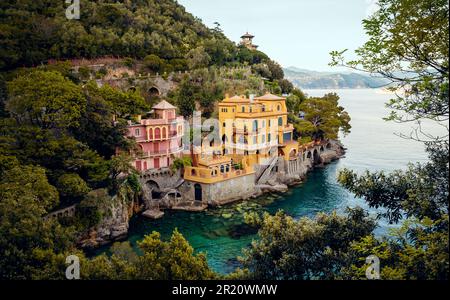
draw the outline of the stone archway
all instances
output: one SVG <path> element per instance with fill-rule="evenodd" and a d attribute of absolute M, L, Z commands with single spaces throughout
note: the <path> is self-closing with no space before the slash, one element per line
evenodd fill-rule
<path fill-rule="evenodd" d="M 152 87 L 148 90 L 148 93 L 151 98 L 152 97 L 159 97 L 161 94 L 160 90 L 156 87 L 154 86 Z"/>
<path fill-rule="evenodd" d="M 148 188 L 151 193 L 152 197 L 152 199 L 160 199 L 161 195 L 160 187 L 157 182 L 152 180 L 148 180 L 146 183 L 146 184 Z"/>
<path fill-rule="evenodd" d="M 324 152 L 324 147 L 322 145 L 320 148 L 320 152 Z"/>
<path fill-rule="evenodd" d="M 311 151 L 308 151 L 306 157 L 308 158 L 306 159 L 311 159 L 312 158 L 312 154 Z"/>

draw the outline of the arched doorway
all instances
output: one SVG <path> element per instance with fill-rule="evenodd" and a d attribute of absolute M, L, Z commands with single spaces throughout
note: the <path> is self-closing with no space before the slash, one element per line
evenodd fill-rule
<path fill-rule="evenodd" d="M 158 97 L 160 96 L 160 92 L 158 88 L 156 87 L 151 87 L 148 91 L 149 96 L 152 97 Z"/>
<path fill-rule="evenodd" d="M 148 188 L 151 193 L 152 199 L 160 199 L 161 197 L 160 187 L 159 187 L 158 183 L 152 180 L 148 180 L 146 184 Z"/>
<path fill-rule="evenodd" d="M 200 184 L 196 184 L 194 185 L 195 193 L 195 201 L 202 201 L 202 188 Z"/>

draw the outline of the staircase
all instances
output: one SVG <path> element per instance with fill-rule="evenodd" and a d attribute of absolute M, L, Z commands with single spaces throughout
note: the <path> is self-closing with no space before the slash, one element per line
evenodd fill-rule
<path fill-rule="evenodd" d="M 265 169 L 257 180 L 257 184 L 263 184 L 267 182 L 270 179 L 272 170 L 276 165 L 278 161 L 278 157 L 275 157 L 271 159 L 271 160 L 268 167 Z"/>

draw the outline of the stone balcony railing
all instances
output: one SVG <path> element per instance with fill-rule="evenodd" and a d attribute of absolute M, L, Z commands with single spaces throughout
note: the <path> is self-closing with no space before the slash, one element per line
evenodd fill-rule
<path fill-rule="evenodd" d="M 221 173 L 219 170 L 215 169 L 206 168 L 198 167 L 186 167 L 184 173 L 184 179 L 190 181 L 202 183 L 209 184 L 215 183 L 243 176 L 255 173 L 251 168 L 240 169 L 240 170 L 233 169 L 228 172 Z"/>
<path fill-rule="evenodd" d="M 146 151 L 142 153 L 141 158 L 146 158 L 162 156 L 168 156 L 172 154 L 176 154 L 181 152 L 185 149 L 182 147 L 178 147 L 180 148 L 175 148 L 162 150 L 154 151 Z"/>

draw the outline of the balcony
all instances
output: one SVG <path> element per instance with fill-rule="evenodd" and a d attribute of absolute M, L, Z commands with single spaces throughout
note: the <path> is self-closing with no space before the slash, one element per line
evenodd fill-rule
<path fill-rule="evenodd" d="M 225 147 L 235 149 L 247 151 L 253 151 L 260 150 L 276 146 L 278 145 L 278 142 L 275 140 L 270 141 L 272 142 L 261 143 L 249 145 L 250 144 L 236 143 L 229 143 L 231 142 L 225 143 Z"/>
<path fill-rule="evenodd" d="M 240 170 L 233 169 L 228 172 L 222 173 L 218 172 L 216 174 L 214 169 L 198 167 L 186 167 L 184 174 L 184 179 L 190 181 L 202 183 L 209 184 L 215 183 L 235 178 L 254 173 L 254 172 L 251 168 L 243 169 L 238 169 Z"/>
<path fill-rule="evenodd" d="M 157 157 L 168 156 L 182 152 L 185 149 L 182 147 L 178 147 L 180 148 L 166 149 L 167 150 L 149 151 L 143 152 L 141 158 L 146 158 Z"/>
<path fill-rule="evenodd" d="M 292 124 L 288 124 L 284 126 L 279 126 L 278 129 L 279 132 L 290 132 L 294 130 L 294 128 Z"/>

